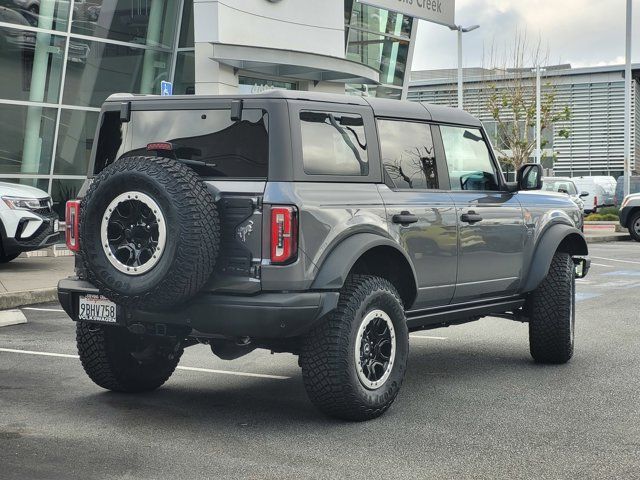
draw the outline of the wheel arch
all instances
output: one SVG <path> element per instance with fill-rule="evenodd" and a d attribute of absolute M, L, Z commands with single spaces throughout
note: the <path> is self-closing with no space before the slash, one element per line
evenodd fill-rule
<path fill-rule="evenodd" d="M 417 291 L 417 284 L 416 273 L 406 252 L 390 239 L 371 233 L 358 233 L 347 238 L 334 248 L 324 261 L 311 287 L 312 289 L 323 290 L 327 289 L 334 290 L 341 289 L 350 274 L 366 274 L 379 276 L 388 280 L 396 287 L 403 301 L 405 309 L 409 309 L 416 299 Z"/>
<path fill-rule="evenodd" d="M 542 236 L 538 242 L 528 268 L 528 273 L 522 288 L 522 293 L 527 293 L 536 289 L 548 274 L 553 257 L 557 251 L 567 253 L 573 256 L 584 256 L 588 255 L 588 246 L 585 238 L 582 232 L 574 227 L 562 224 L 555 224 L 550 227 Z"/>

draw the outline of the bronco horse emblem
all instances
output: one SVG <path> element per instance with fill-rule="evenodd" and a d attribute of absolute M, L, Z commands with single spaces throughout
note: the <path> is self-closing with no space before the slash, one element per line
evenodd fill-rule
<path fill-rule="evenodd" d="M 249 234 L 253 233 L 253 228 L 254 222 L 250 220 L 247 224 L 242 226 L 237 229 L 237 234 L 239 239 L 244 243 L 246 243 L 246 240 Z"/>

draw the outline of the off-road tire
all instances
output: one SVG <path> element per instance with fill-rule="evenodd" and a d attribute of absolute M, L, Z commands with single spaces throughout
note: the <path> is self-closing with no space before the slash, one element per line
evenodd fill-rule
<path fill-rule="evenodd" d="M 575 321 L 575 266 L 570 254 L 557 252 L 554 256 L 547 276 L 536 290 L 530 294 L 525 305 L 525 313 L 529 320 L 530 352 L 535 362 L 549 364 L 565 364 L 572 358 L 574 351 Z"/>
<path fill-rule="evenodd" d="M 640 242 L 640 228 L 636 228 L 636 224 L 640 223 L 640 211 L 631 216 L 631 217 L 629 221 L 629 225 L 628 229 L 630 233 L 631 236 L 635 241 Z"/>
<path fill-rule="evenodd" d="M 375 276 L 355 275 L 348 279 L 341 291 L 337 309 L 305 337 L 301 351 L 300 360 L 305 388 L 313 404 L 320 410 L 330 416 L 349 421 L 362 421 L 379 417 L 390 407 L 398 394 L 405 375 L 409 348 L 409 335 L 403 305 L 398 293 L 389 281 Z M 375 390 L 366 389 L 358 377 L 357 366 L 354 350 L 358 330 L 366 314 L 376 309 L 383 310 L 390 318 L 395 329 L 396 351 L 390 376 L 382 386 Z"/>
<path fill-rule="evenodd" d="M 122 158 L 104 169 L 94 180 L 81 204 L 80 228 L 81 256 L 89 281 L 98 287 L 102 294 L 118 304 L 133 308 L 157 311 L 180 304 L 199 292 L 213 272 L 219 249 L 220 241 L 219 218 L 214 198 L 200 178 L 188 167 L 175 160 L 166 158 L 137 156 Z M 108 259 L 102 244 L 100 233 L 102 219 L 110 202 L 121 194 L 131 191 L 143 192 L 157 202 L 163 214 L 166 227 L 166 245 L 158 263 L 150 270 L 140 275 L 129 275 L 118 270 Z"/>
<path fill-rule="evenodd" d="M 77 347 L 82 365 L 85 371 L 94 383 L 103 388 L 111 391 L 125 393 L 139 393 L 152 391 L 163 385 L 173 373 L 179 362 L 184 349 L 180 346 L 174 348 L 152 349 L 150 357 L 142 361 L 133 357 L 131 353 L 149 346 L 149 340 L 131 333 L 123 327 L 103 326 L 78 321 L 76 328 Z"/>

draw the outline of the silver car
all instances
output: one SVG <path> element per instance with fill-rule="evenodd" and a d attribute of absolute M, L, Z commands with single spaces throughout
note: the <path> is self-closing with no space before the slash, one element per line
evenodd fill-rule
<path fill-rule="evenodd" d="M 583 191 L 584 192 L 579 192 L 575 184 L 571 178 L 565 177 L 547 177 L 543 179 L 543 191 L 550 191 L 568 194 L 572 200 L 584 213 L 585 207 L 584 198 L 589 196 L 589 192 Z"/>

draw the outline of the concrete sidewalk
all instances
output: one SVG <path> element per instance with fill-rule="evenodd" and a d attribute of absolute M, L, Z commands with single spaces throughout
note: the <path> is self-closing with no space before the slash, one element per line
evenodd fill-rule
<path fill-rule="evenodd" d="M 21 256 L 9 263 L 0 265 L 0 310 L 8 309 L 26 305 L 53 301 L 57 300 L 56 287 L 59 280 L 73 274 L 74 257 L 25 257 Z"/>

